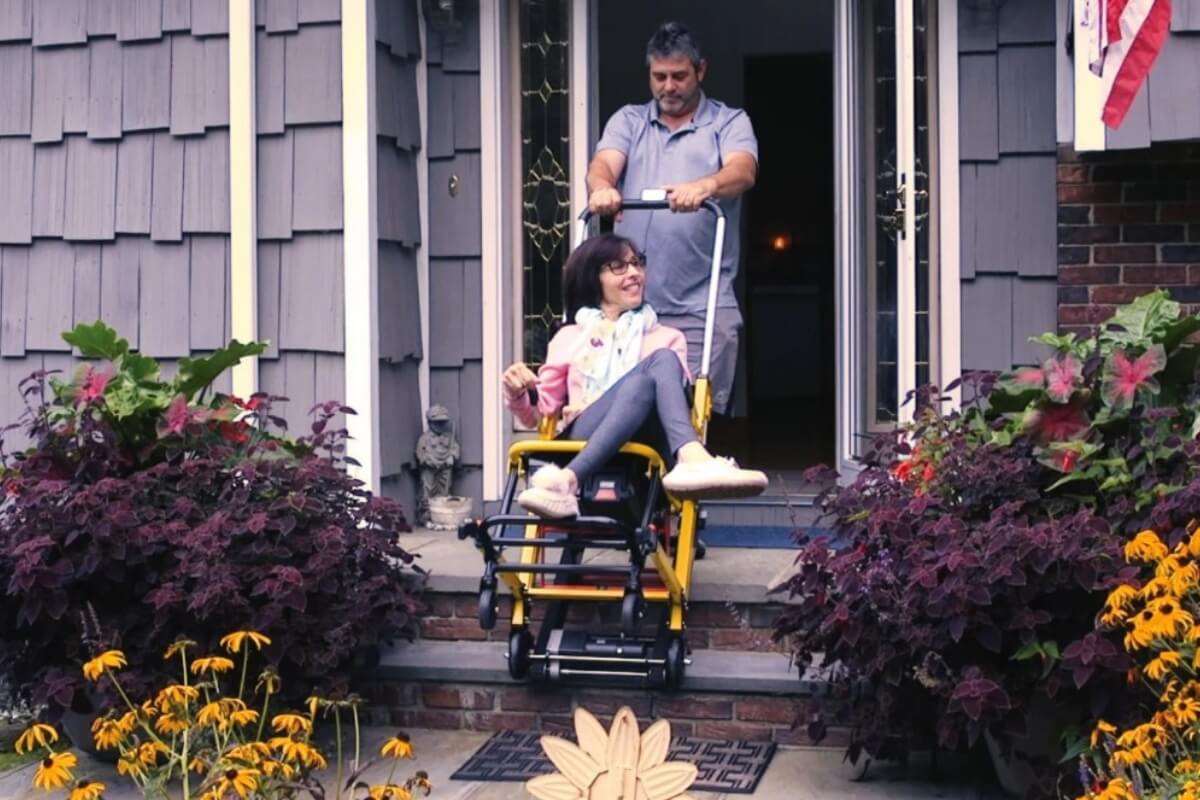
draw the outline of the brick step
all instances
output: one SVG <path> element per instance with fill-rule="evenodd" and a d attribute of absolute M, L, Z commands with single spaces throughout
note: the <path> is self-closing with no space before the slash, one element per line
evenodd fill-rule
<path fill-rule="evenodd" d="M 827 686 L 818 670 L 801 677 L 784 654 L 762 652 L 693 650 L 682 688 L 676 691 L 518 683 L 508 675 L 503 642 L 442 642 L 421 641 L 392 648 L 361 689 L 370 702 L 368 718 L 377 724 L 446 729 L 500 730 L 507 729 L 561 733 L 572 731 L 571 712 L 579 704 L 603 718 L 627 704 L 643 719 L 662 717 L 671 720 L 673 732 L 705 738 L 734 738 L 790 744 L 811 744 L 804 727 L 814 709 L 826 700 Z M 847 740 L 844 730 L 833 730 L 821 745 L 841 748 Z"/>
<path fill-rule="evenodd" d="M 688 640 L 692 648 L 732 651 L 784 651 L 784 644 L 772 641 L 773 625 L 785 607 L 782 603 L 758 602 L 731 603 L 703 601 L 691 603 L 685 617 Z M 436 641 L 484 641 L 507 642 L 511 615 L 511 596 L 500 596 L 498 622 L 491 631 L 482 630 L 478 621 L 478 595 L 474 593 L 431 592 L 424 595 L 423 602 L 427 609 L 420 621 L 420 639 Z M 620 631 L 620 604 L 615 602 L 599 603 L 573 603 L 567 615 L 568 625 L 595 633 L 615 635 Z M 530 617 L 537 622 L 544 618 L 545 604 L 535 604 Z M 656 621 L 661 610 L 652 609 L 647 616 L 650 622 Z"/>

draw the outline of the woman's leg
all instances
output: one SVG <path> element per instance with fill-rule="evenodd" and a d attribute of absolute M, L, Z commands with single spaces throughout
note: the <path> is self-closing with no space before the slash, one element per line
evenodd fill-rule
<path fill-rule="evenodd" d="M 603 465 L 640 431 L 647 430 L 655 412 L 666 439 L 668 460 L 673 459 L 676 452 L 687 443 L 698 441 L 691 424 L 684 389 L 684 374 L 679 360 L 670 350 L 659 350 L 644 359 L 597 401 L 582 412 L 565 433 L 573 439 L 587 439 L 588 444 L 567 467 L 581 480 Z"/>

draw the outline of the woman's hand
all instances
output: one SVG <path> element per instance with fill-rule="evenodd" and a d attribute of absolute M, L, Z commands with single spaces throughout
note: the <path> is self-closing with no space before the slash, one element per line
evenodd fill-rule
<path fill-rule="evenodd" d="M 502 383 L 511 396 L 517 396 L 537 385 L 537 376 L 522 362 L 517 362 L 506 369 L 502 376 Z"/>

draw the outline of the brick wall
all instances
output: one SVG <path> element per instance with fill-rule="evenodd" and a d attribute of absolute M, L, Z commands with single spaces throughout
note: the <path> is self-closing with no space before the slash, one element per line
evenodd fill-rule
<path fill-rule="evenodd" d="M 1069 147 L 1059 147 L 1057 173 L 1058 227 L 1058 321 L 1060 330 L 1086 333 L 1113 313 L 1114 308 L 1156 287 L 1165 288 L 1191 312 L 1200 308 L 1200 143 L 1168 143 L 1142 150 L 1077 154 Z"/>
<path fill-rule="evenodd" d="M 380 682 L 361 686 L 369 705 L 364 713 L 368 724 L 418 728 L 490 731 L 503 729 L 573 735 L 572 712 L 578 704 L 590 710 L 606 727 L 619 707 L 629 705 L 644 726 L 657 717 L 670 719 L 673 734 L 709 738 L 730 738 L 793 745 L 811 745 L 806 724 L 812 713 L 821 705 L 831 725 L 820 747 L 844 748 L 849 743 L 849 729 L 839 724 L 832 701 L 826 697 L 737 694 L 698 694 L 612 689 L 591 690 L 558 686 L 542 687 L 503 685 Z"/>
<path fill-rule="evenodd" d="M 749 650 L 786 652 L 786 643 L 771 641 L 775 622 L 784 607 L 779 604 L 727 604 L 711 602 L 691 603 L 686 616 L 688 644 L 693 649 Z M 478 594 L 435 594 L 425 597 L 427 610 L 420 620 L 420 638 L 434 640 L 507 641 L 509 634 L 508 621 L 511 617 L 511 605 L 509 596 L 501 596 L 497 625 L 490 631 L 481 630 L 478 620 Z M 596 633 L 616 633 L 619 629 L 619 603 L 592 604 L 580 603 L 570 607 L 568 620 L 575 625 Z M 533 606 L 532 618 L 539 622 L 544 614 L 545 604 Z M 656 619 L 659 611 L 651 610 Z"/>

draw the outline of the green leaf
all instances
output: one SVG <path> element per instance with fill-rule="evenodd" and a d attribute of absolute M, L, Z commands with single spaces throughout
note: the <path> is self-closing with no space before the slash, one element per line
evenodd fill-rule
<path fill-rule="evenodd" d="M 1076 334 L 1070 333 L 1063 335 L 1051 332 L 1048 332 L 1028 338 L 1031 343 L 1044 344 L 1059 350 L 1070 350 L 1076 341 Z"/>
<path fill-rule="evenodd" d="M 1171 353 L 1190 336 L 1200 330 L 1200 315 L 1190 315 L 1178 320 L 1169 326 L 1163 333 L 1160 340 L 1167 352 Z"/>
<path fill-rule="evenodd" d="M 1076 735 L 1066 740 L 1069 744 L 1064 755 L 1059 762 L 1061 764 L 1072 762 L 1089 749 L 1089 740 L 1085 737 Z"/>
<path fill-rule="evenodd" d="M 121 369 L 127 373 L 132 380 L 139 383 L 156 383 L 160 373 L 160 367 L 156 359 L 137 353 L 129 352 L 121 357 Z"/>
<path fill-rule="evenodd" d="M 1043 651 L 1047 658 L 1054 660 L 1060 659 L 1060 653 L 1058 645 L 1055 641 L 1048 641 L 1043 644 Z"/>
<path fill-rule="evenodd" d="M 1041 643 L 1036 641 L 1031 641 L 1026 644 L 1015 653 L 1011 658 L 1011 660 L 1023 661 L 1043 654 L 1043 648 Z"/>
<path fill-rule="evenodd" d="M 1154 337 L 1156 333 L 1160 335 L 1179 317 L 1180 305 L 1171 299 L 1165 290 L 1158 289 L 1137 298 L 1127 305 L 1119 307 L 1107 324 L 1102 337 L 1115 342 L 1139 343 Z M 1120 326 L 1124 331 L 1111 330 L 1107 327 L 1113 325 Z"/>
<path fill-rule="evenodd" d="M 63 340 L 79 349 L 83 357 L 108 359 L 113 361 L 128 352 L 129 346 L 126 340 L 118 337 L 116 331 L 100 321 L 90 324 L 78 324 L 73 330 L 62 334 Z"/>
<path fill-rule="evenodd" d="M 189 400 L 197 393 L 205 388 L 223 372 L 238 363 L 242 358 L 261 354 L 267 347 L 266 343 L 241 343 L 234 339 L 227 347 L 217 350 L 210 356 L 203 358 L 182 358 L 179 362 L 179 372 L 173 384 L 174 391 L 185 395 Z"/>

